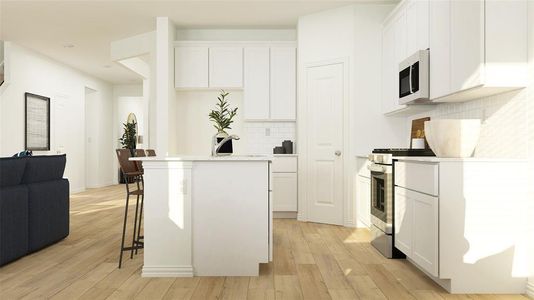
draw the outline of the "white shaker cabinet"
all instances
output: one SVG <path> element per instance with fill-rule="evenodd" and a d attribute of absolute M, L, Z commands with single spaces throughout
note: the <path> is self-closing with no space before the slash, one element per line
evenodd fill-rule
<path fill-rule="evenodd" d="M 369 227 L 371 226 L 371 221 L 370 217 L 371 215 L 370 211 L 371 201 L 371 182 L 370 178 L 358 175 L 357 178 L 357 213 L 358 219 L 364 226 Z"/>
<path fill-rule="evenodd" d="M 514 270 L 517 265 L 517 255 L 527 250 L 527 242 L 530 236 L 525 222 L 533 218 L 532 210 L 527 209 L 529 204 L 528 189 L 528 165 L 525 161 L 472 158 L 462 159 L 425 157 L 413 157 L 409 158 L 398 158 L 394 163 L 395 190 L 394 195 L 394 233 L 395 247 L 404 253 L 408 259 L 451 293 L 524 293 L 526 276 L 511 272 L 502 272 L 494 276 L 481 276 L 489 269 Z"/>
<path fill-rule="evenodd" d="M 505 92 L 524 87 L 527 83 L 527 7 L 527 1 L 493 1 L 487 0 L 451 1 L 430 1 L 430 92 L 431 100 L 438 102 L 461 102 Z"/>
<path fill-rule="evenodd" d="M 209 52 L 208 47 L 186 47 L 175 47 L 175 88 L 208 88 L 208 54 Z"/>
<path fill-rule="evenodd" d="M 298 187 L 297 178 L 297 156 L 285 156 L 274 156 L 272 163 L 272 192 L 273 212 L 297 212 L 297 185 Z"/>
<path fill-rule="evenodd" d="M 429 0 L 410 0 L 406 6 L 406 23 L 407 57 L 413 54 L 417 51 L 427 49 L 429 48 Z"/>
<path fill-rule="evenodd" d="M 251 120 L 264 120 L 269 119 L 270 111 L 270 49 L 267 47 L 248 47 L 244 49 L 244 114 L 246 119 Z"/>
<path fill-rule="evenodd" d="M 293 47 L 272 47 L 270 50 L 270 118 L 274 120 L 295 120 L 296 102 L 296 49 Z"/>
<path fill-rule="evenodd" d="M 209 83 L 210 87 L 229 88 L 241 88 L 243 85 L 243 47 L 211 47 L 209 50 Z"/>

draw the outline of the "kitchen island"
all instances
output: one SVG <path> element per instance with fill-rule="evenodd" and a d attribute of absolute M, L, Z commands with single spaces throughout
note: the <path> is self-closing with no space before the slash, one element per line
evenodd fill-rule
<path fill-rule="evenodd" d="M 267 263 L 272 260 L 272 206 L 270 202 L 270 156 L 182 156 L 178 157 L 145 157 L 131 158 L 143 162 L 144 174 L 144 264 L 142 270 L 142 277 L 234 276 L 258 276 L 260 263 Z"/>

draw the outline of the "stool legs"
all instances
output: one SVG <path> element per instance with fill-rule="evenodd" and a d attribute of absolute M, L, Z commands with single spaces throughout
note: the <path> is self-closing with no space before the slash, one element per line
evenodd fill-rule
<path fill-rule="evenodd" d="M 121 245 L 119 263 L 119 270 L 121 267 L 122 263 L 122 259 L 124 248 L 124 244 L 126 228 L 127 218 L 129 203 L 129 194 L 127 194 L 125 209 L 124 217 L 122 234 Z"/>
<path fill-rule="evenodd" d="M 137 230 L 137 241 L 139 242 L 141 238 L 140 232 L 141 232 L 142 219 L 144 203 L 144 195 L 142 195 L 141 198 L 141 202 L 139 218 L 139 224 Z M 138 252 L 138 248 L 135 249 L 135 254 L 139 253 Z"/>
<path fill-rule="evenodd" d="M 137 247 L 136 235 L 137 229 L 137 221 L 139 205 L 139 195 L 137 195 L 136 204 L 135 214 L 134 221 L 134 226 L 132 234 L 132 238 L 131 257 L 130 256 L 131 260 L 133 258 L 134 250 L 135 249 L 136 251 Z"/>

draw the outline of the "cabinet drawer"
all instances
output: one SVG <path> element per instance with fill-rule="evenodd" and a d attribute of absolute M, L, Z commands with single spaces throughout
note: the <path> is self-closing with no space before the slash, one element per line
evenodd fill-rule
<path fill-rule="evenodd" d="M 297 157 L 274 157 L 273 161 L 272 162 L 272 172 L 278 173 L 285 172 L 297 172 Z"/>
<path fill-rule="evenodd" d="M 394 168 L 395 176 L 395 185 L 404 188 L 435 196 L 439 195 L 438 190 L 438 165 L 434 163 L 410 162 L 404 162 L 395 162 Z"/>

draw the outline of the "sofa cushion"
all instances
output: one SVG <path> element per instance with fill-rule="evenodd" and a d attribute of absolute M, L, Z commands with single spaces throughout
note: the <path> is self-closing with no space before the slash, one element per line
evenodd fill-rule
<path fill-rule="evenodd" d="M 25 158 L 11 157 L 6 158 L 0 158 L 0 187 L 13 186 L 21 184 L 25 170 L 27 160 Z"/>
<path fill-rule="evenodd" d="M 64 238 L 69 235 L 69 183 L 67 179 L 60 179 L 58 180 L 28 184 L 29 222 L 29 251 L 32 252 L 38 250 Z"/>
<path fill-rule="evenodd" d="M 65 154 L 61 155 L 37 156 L 27 157 L 26 169 L 24 173 L 23 182 L 25 184 L 41 182 L 61 179 L 64 173 L 66 162 L 66 155 Z"/>
<path fill-rule="evenodd" d="M 0 266 L 28 254 L 28 188 L 24 185 L 18 185 L 20 186 L 4 187 L 0 188 Z"/>

